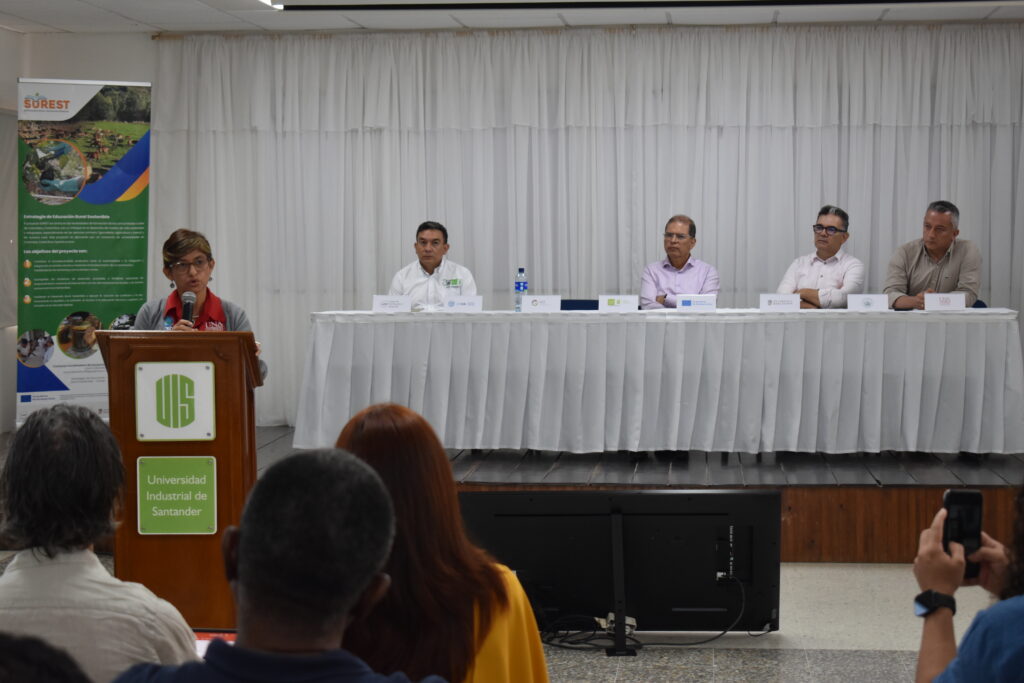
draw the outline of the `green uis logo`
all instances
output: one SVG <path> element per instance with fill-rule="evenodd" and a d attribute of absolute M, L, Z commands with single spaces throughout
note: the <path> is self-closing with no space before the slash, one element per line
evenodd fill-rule
<path fill-rule="evenodd" d="M 177 374 L 171 374 L 163 377 L 155 383 L 156 399 L 156 421 L 167 428 L 180 428 L 190 425 L 195 419 L 195 386 L 193 380 L 186 376 Z"/>

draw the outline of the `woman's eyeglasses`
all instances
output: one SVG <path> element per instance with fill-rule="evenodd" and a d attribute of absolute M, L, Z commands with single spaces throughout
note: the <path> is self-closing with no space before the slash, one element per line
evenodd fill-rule
<path fill-rule="evenodd" d="M 204 257 L 200 257 L 192 261 L 180 261 L 173 263 L 170 267 L 172 271 L 179 274 L 183 274 L 187 272 L 193 267 L 199 272 L 203 271 L 209 264 L 210 260 Z"/>

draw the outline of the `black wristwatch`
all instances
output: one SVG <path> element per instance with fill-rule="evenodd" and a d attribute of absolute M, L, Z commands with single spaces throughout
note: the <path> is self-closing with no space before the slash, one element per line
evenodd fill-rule
<path fill-rule="evenodd" d="M 915 615 L 921 617 L 925 617 L 940 608 L 949 608 L 954 616 L 956 612 L 956 603 L 954 597 L 950 595 L 940 593 L 933 590 L 926 590 L 915 597 L 914 602 Z"/>

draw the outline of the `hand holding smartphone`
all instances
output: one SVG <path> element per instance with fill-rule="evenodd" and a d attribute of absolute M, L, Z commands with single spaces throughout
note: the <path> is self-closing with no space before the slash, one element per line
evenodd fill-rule
<path fill-rule="evenodd" d="M 944 492 L 943 505 L 947 511 L 947 516 L 944 524 L 942 541 L 944 550 L 949 553 L 949 541 L 957 542 L 963 545 L 965 556 L 971 555 L 981 547 L 982 511 L 982 493 L 977 489 L 951 489 Z M 980 570 L 979 563 L 967 561 L 964 578 L 969 579 L 977 578 Z"/>

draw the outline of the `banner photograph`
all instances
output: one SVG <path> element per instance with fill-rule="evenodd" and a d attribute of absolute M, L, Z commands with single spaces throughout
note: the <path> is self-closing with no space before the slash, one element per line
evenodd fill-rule
<path fill-rule="evenodd" d="M 18 186 L 18 254 L 17 421 L 19 425 L 33 410 L 57 402 L 70 400 L 108 416 L 107 376 L 94 334 L 101 329 L 131 329 L 135 313 L 146 299 L 150 108 L 150 84 L 19 79 Z"/>

